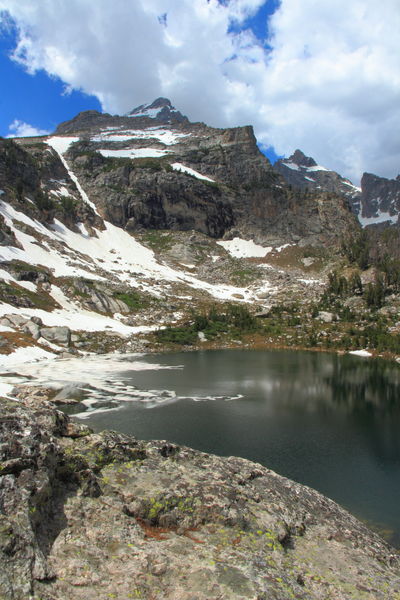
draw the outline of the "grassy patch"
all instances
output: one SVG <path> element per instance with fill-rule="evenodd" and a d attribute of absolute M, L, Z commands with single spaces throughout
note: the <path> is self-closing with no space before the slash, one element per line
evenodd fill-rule
<path fill-rule="evenodd" d="M 44 274 L 49 275 L 49 271 L 43 267 L 36 265 L 17 260 L 6 263 L 14 272 L 34 271 L 40 274 Z"/>
<path fill-rule="evenodd" d="M 104 163 L 102 169 L 103 172 L 109 172 L 118 169 L 122 167 L 132 167 L 132 159 L 125 157 L 103 157 L 105 162 Z"/>
<path fill-rule="evenodd" d="M 141 158 L 132 159 L 132 164 L 134 168 L 145 169 L 150 170 L 154 172 L 161 171 L 172 172 L 173 170 L 169 162 L 167 162 L 165 157 L 158 158 L 145 157 Z M 168 161 L 173 157 L 168 156 Z"/>
<path fill-rule="evenodd" d="M 0 300 L 17 306 L 40 308 L 44 310 L 50 311 L 59 306 L 48 294 L 39 294 L 12 284 L 8 284 L 4 282 L 0 282 Z"/>
<path fill-rule="evenodd" d="M 233 270 L 230 274 L 231 279 L 234 285 L 238 286 L 243 287 L 251 283 L 255 280 L 260 278 L 260 273 L 256 269 L 252 268 L 245 268 L 241 267 L 243 268 L 238 268 Z"/>
<path fill-rule="evenodd" d="M 143 234 L 142 239 L 143 243 L 149 246 L 153 250 L 158 252 L 167 251 L 174 245 L 175 241 L 173 234 L 169 231 L 163 230 L 148 230 Z"/>
<path fill-rule="evenodd" d="M 139 310 L 144 308 L 149 305 L 149 301 L 139 293 L 135 291 L 129 292 L 116 292 L 113 297 L 118 299 L 125 303 L 131 310 Z"/>

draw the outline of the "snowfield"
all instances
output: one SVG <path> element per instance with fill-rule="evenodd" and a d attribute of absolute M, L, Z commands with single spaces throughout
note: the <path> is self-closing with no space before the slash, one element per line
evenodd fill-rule
<path fill-rule="evenodd" d="M 0 214 L 4 217 L 5 223 L 13 232 L 21 247 L 7 246 L 0 247 L 0 261 L 18 260 L 50 269 L 56 277 L 81 277 L 105 282 L 111 277 L 132 287 L 162 298 L 170 295 L 169 286 L 173 283 L 179 283 L 196 290 L 200 290 L 219 300 L 250 301 L 254 299 L 261 286 L 263 290 L 275 291 L 265 280 L 256 288 L 250 288 L 208 283 L 187 272 L 172 268 L 158 261 L 152 251 L 141 244 L 125 231 L 105 221 L 105 230 L 95 230 L 95 235 L 90 235 L 83 224 L 79 224 L 79 232 L 72 231 L 56 219 L 50 228 L 14 209 L 9 203 L 0 200 Z M 120 314 L 112 317 L 85 310 L 72 300 L 67 298 L 59 287 L 52 285 L 49 294 L 62 307 L 49 312 L 35 308 L 16 308 L 6 303 L 0 303 L 0 316 L 10 313 L 40 317 L 46 326 L 68 326 L 71 330 L 93 331 L 110 331 L 124 336 L 149 331 L 155 328 L 147 326 L 129 326 L 120 321 Z M 244 240 L 232 241 L 248 249 L 240 255 L 252 256 L 265 254 L 269 249 Z M 3 268 L 0 275 L 4 280 L 26 288 L 33 292 L 37 290 L 36 283 L 17 281 Z M 38 236 L 30 235 L 21 231 L 16 224 L 17 220 L 29 226 Z M 220 242 L 229 249 L 231 242 Z"/>

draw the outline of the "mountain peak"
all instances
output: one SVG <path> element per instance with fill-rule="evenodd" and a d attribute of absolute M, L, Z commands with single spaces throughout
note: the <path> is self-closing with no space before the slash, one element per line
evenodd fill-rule
<path fill-rule="evenodd" d="M 150 104 L 143 104 L 135 108 L 125 115 L 131 117 L 144 117 L 156 119 L 163 122 L 177 121 L 180 122 L 187 121 L 187 117 L 184 116 L 174 107 L 169 99 L 163 97 L 159 97 Z"/>
<path fill-rule="evenodd" d="M 294 153 L 290 156 L 288 160 L 293 163 L 298 165 L 299 166 L 312 167 L 317 165 L 317 164 L 313 158 L 311 157 L 306 156 L 301 150 L 297 149 L 296 149 Z"/>
<path fill-rule="evenodd" d="M 151 108 L 163 108 L 161 107 L 167 106 L 171 109 L 176 110 L 172 105 L 171 101 L 167 98 L 163 97 L 159 97 L 148 107 Z"/>

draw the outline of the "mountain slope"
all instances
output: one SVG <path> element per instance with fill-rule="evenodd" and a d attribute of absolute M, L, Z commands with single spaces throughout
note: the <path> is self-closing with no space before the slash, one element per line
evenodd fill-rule
<path fill-rule="evenodd" d="M 107 331 L 115 335 L 130 335 L 158 327 L 164 322 L 174 322 L 189 311 L 189 301 L 197 305 L 224 300 L 253 303 L 256 309 L 262 310 L 275 294 L 308 286 L 308 278 L 304 279 L 303 247 L 338 247 L 342 233 L 358 227 L 342 198 L 326 193 L 297 192 L 289 188 L 258 149 L 252 128 L 214 129 L 200 123 L 191 123 L 165 99 L 160 98 L 152 104 L 139 107 L 123 117 L 89 111 L 60 126 L 54 136 L 0 141 L 0 236 L 3 284 L 1 288 L 2 314 L 19 314 L 26 319 L 22 327 L 43 337 L 27 320 L 40 319 L 42 327 L 68 327 L 73 331 Z M 283 277 L 280 268 L 263 264 L 288 246 L 298 266 Z M 75 334 L 75 340 L 68 347 L 78 349 L 83 334 Z M 221 239 L 233 241 L 231 245 L 218 244 Z M 4 327 L 15 327 L 9 318 Z"/>
<path fill-rule="evenodd" d="M 159 99 L 151 105 L 135 109 L 127 116 L 113 116 L 92 112 L 82 113 L 71 121 L 60 125 L 57 131 L 61 151 L 103 216 L 119 226 L 132 230 L 143 228 L 164 228 L 180 230 L 195 229 L 213 237 L 229 236 L 238 231 L 245 238 L 255 238 L 257 242 L 282 244 L 300 240 L 304 243 L 327 244 L 337 243 L 342 231 L 347 230 L 352 220 L 343 201 L 322 192 L 312 196 L 290 191 L 257 146 L 252 128 L 214 129 L 200 123 L 191 123 L 173 108 L 167 99 Z"/>

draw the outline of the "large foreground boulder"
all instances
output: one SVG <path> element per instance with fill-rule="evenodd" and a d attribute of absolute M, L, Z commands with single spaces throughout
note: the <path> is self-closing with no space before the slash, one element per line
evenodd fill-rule
<path fill-rule="evenodd" d="M 221 458 L 165 442 L 142 442 L 114 432 L 92 433 L 52 407 L 39 393 L 14 400 L 0 400 L 0 598 L 14 600 L 38 599 L 49 600 L 83 599 L 89 600 L 142 598 L 148 600 L 203 600 L 220 599 L 285 600 L 290 599 L 391 600 L 400 599 L 399 557 L 394 550 L 338 505 L 315 491 L 284 478 L 262 466 L 240 458 Z"/>

